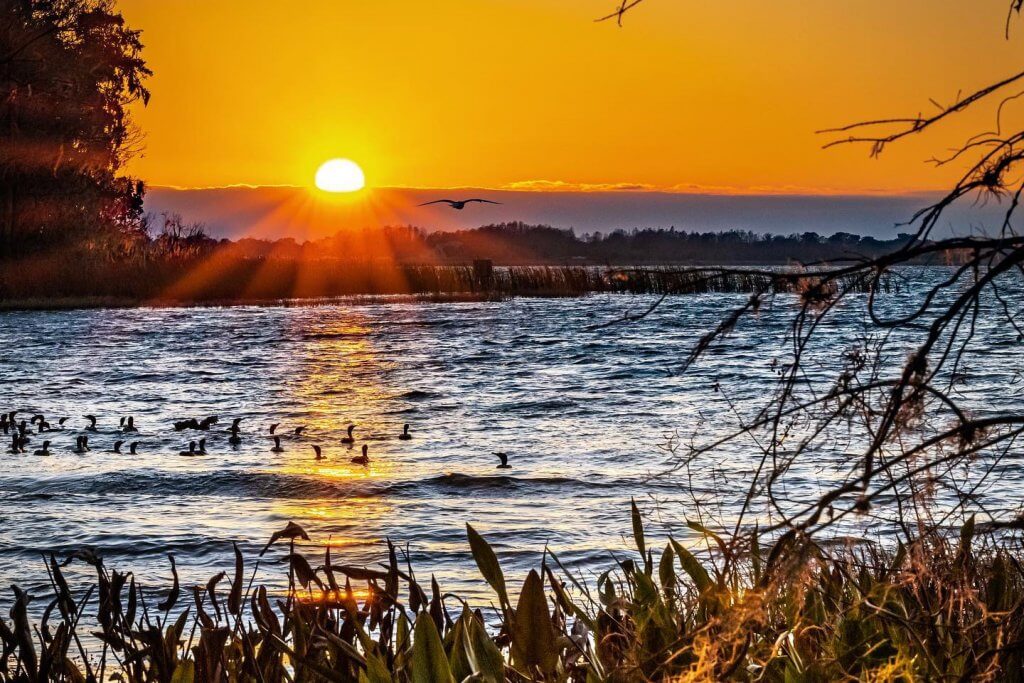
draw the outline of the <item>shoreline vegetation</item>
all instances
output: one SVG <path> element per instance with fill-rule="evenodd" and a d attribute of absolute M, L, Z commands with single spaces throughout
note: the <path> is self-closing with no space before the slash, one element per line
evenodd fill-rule
<path fill-rule="evenodd" d="M 800 279 L 800 262 L 829 263 L 865 258 L 902 244 L 902 240 L 884 241 L 841 235 L 823 238 L 813 233 L 784 237 L 739 232 L 703 234 L 656 230 L 577 238 L 572 231 L 518 224 L 490 226 L 471 231 L 427 234 L 412 228 L 357 231 L 314 242 L 217 241 L 207 237 L 200 226 L 186 226 L 177 218 L 168 218 L 159 236 L 114 244 L 90 242 L 75 247 L 25 254 L 15 259 L 0 259 L 0 310 L 101 307 L 251 304 L 335 299 L 341 297 L 406 295 L 434 301 L 487 300 L 519 296 L 567 297 L 598 293 L 658 294 L 727 293 L 775 293 L 799 291 L 808 285 Z M 749 263 L 775 266 L 772 276 L 765 271 L 723 266 Z M 866 280 L 842 283 L 854 291 L 868 291 Z M 620 256 L 600 261 L 610 247 Z"/>
<path fill-rule="evenodd" d="M 495 301 L 518 297 L 577 297 L 600 293 L 662 296 L 713 293 L 779 294 L 805 292 L 818 278 L 803 276 L 800 268 L 778 268 L 774 273 L 717 267 L 691 268 L 663 266 L 613 268 L 578 266 L 521 266 L 495 267 L 487 261 L 470 266 L 450 265 L 403 266 L 399 264 L 271 261 L 254 260 L 232 263 L 226 271 L 195 280 L 179 275 L 180 262 L 169 268 L 167 263 L 139 267 L 105 264 L 82 280 L 65 278 L 62 269 L 36 269 L 31 276 L 11 277 L 0 268 L 0 310 L 49 310 L 100 308 L 250 305 L 317 305 L 362 299 L 402 297 L 417 301 L 440 302 Z M 844 278 L 831 284 L 852 292 L 899 292 L 899 282 L 888 276 L 875 283 L 865 277 Z M 194 269 L 203 270 L 203 262 L 195 262 Z"/>
<path fill-rule="evenodd" d="M 771 547 L 759 547 L 756 529 L 740 546 L 693 521 L 688 525 L 700 543 L 690 549 L 672 537 L 654 544 L 645 534 L 640 510 L 632 503 L 634 552 L 613 558 L 596 580 L 571 573 L 550 548 L 522 584 L 505 576 L 494 548 L 467 523 L 467 541 L 480 576 L 494 593 L 490 605 L 472 605 L 416 574 L 410 552 L 387 541 L 387 559 L 374 567 L 349 566 L 328 547 L 322 551 L 301 526 L 291 523 L 272 536 L 255 564 L 235 546 L 235 566 L 212 576 L 205 585 L 182 586 L 171 556 L 172 584 L 156 590 L 138 585 L 132 575 L 107 567 L 96 553 L 82 548 L 65 558 L 46 557 L 49 597 L 35 596 L 46 608 L 30 607 L 29 594 L 15 585 L 10 617 L 0 617 L 0 681 L 119 680 L 130 682 L 299 681 L 451 683 L 458 681 L 678 681 L 1017 680 L 1024 664 L 1024 572 L 1019 551 L 995 545 L 990 536 L 976 535 L 973 518 L 955 536 L 929 531 L 908 544 L 885 548 L 863 543 L 819 545 L 809 538 L 784 535 Z M 89 586 L 71 585 L 63 569 L 73 562 L 92 566 L 95 579 Z M 287 591 L 269 590 L 260 580 L 260 567 L 288 574 Z"/>

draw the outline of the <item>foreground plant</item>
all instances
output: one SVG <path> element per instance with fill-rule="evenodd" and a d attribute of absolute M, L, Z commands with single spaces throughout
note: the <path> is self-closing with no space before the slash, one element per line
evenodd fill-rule
<path fill-rule="evenodd" d="M 60 562 L 51 555 L 47 566 L 52 593 L 37 619 L 30 618 L 30 595 L 15 586 L 9 620 L 0 620 L 0 680 L 5 681 L 365 681 L 577 681 L 716 680 L 811 681 L 847 679 L 884 680 L 1020 680 L 1024 671 L 1024 570 L 1019 545 L 1010 550 L 976 535 L 971 521 L 954 541 L 936 532 L 888 552 L 868 546 L 841 546 L 830 551 L 806 539 L 787 538 L 762 551 L 754 541 L 742 557 L 713 532 L 693 522 L 690 527 L 704 540 L 703 561 L 672 537 L 658 553 L 647 544 L 639 509 L 632 505 L 636 554 L 616 561 L 592 583 L 569 573 L 550 551 L 517 589 L 511 591 L 493 548 L 468 524 L 468 541 L 480 573 L 494 591 L 497 602 L 484 610 L 417 580 L 407 554 L 388 542 L 388 559 L 377 568 L 335 564 L 329 548 L 316 568 L 295 545 L 309 535 L 295 523 L 274 535 L 264 552 L 287 541 L 288 591 L 277 595 L 256 581 L 260 561 L 249 571 L 236 545 L 234 570 L 214 575 L 204 586 L 181 587 L 172 557 L 173 584 L 158 603 L 128 575 L 110 569 L 92 552 L 78 552 Z M 74 560 L 94 566 L 96 582 L 84 589 L 70 587 L 61 568 Z"/>

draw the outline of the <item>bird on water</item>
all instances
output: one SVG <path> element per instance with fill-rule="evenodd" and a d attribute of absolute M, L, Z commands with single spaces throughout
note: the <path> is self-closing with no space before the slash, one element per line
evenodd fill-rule
<path fill-rule="evenodd" d="M 351 460 L 352 463 L 362 465 L 368 465 L 370 461 L 368 454 L 368 447 L 365 443 L 362 447 L 362 455 L 354 457 Z"/>
<path fill-rule="evenodd" d="M 493 454 L 500 459 L 500 464 L 495 467 L 501 469 L 508 469 L 512 467 L 508 463 L 508 455 L 503 452 L 496 452 Z"/>
<path fill-rule="evenodd" d="M 411 440 L 412 436 L 410 433 L 410 425 L 405 423 L 402 433 L 397 437 L 401 440 Z"/>
<path fill-rule="evenodd" d="M 276 435 L 273 437 L 275 444 L 271 449 L 272 452 L 279 453 L 284 452 L 285 449 L 281 446 L 281 440 L 280 436 Z"/>
<path fill-rule="evenodd" d="M 353 434 L 354 428 L 355 430 L 355 425 L 350 424 L 347 428 L 347 436 L 342 438 L 341 441 L 342 444 L 354 444 L 355 440 Z"/>
<path fill-rule="evenodd" d="M 315 460 L 322 460 L 324 456 L 322 454 L 322 448 L 318 445 L 311 445 L 315 453 Z"/>

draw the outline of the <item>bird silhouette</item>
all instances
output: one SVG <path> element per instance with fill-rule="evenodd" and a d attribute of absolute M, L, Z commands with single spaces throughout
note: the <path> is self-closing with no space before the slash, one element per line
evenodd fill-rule
<path fill-rule="evenodd" d="M 418 205 L 419 206 L 425 206 L 433 204 L 444 203 L 448 204 L 452 208 L 456 210 L 463 210 L 467 204 L 475 202 L 477 203 L 498 204 L 502 203 L 478 198 L 473 198 L 469 199 L 461 200 L 441 199 L 428 202 Z"/>
<path fill-rule="evenodd" d="M 130 443 L 129 447 L 130 451 L 130 454 L 135 455 L 137 454 L 137 448 L 139 444 L 137 441 L 135 442 Z"/>
<path fill-rule="evenodd" d="M 126 433 L 137 432 L 139 431 L 134 425 L 134 420 L 133 416 L 128 416 L 122 426 L 122 432 Z"/>
<path fill-rule="evenodd" d="M 319 445 L 311 445 L 315 453 L 315 460 L 319 460 L 323 459 L 322 450 Z"/>
<path fill-rule="evenodd" d="M 347 436 L 342 438 L 341 441 L 342 444 L 354 444 L 355 440 L 353 434 L 355 426 L 350 424 L 347 428 Z"/>
<path fill-rule="evenodd" d="M 284 452 L 285 449 L 281 446 L 281 440 L 280 436 L 276 435 L 273 437 L 275 444 L 275 446 L 271 448 L 271 451 L 277 453 Z"/>
<path fill-rule="evenodd" d="M 270 425 L 269 429 L 269 433 L 272 435 L 274 434 L 276 429 L 279 425 L 281 423 L 275 423 Z"/>
<path fill-rule="evenodd" d="M 180 451 L 178 455 L 185 456 L 194 456 L 199 454 L 196 451 L 196 441 L 189 441 L 189 449 L 186 451 Z"/>
<path fill-rule="evenodd" d="M 363 465 L 368 465 L 370 461 L 368 454 L 368 446 L 364 444 L 362 447 L 362 455 L 351 458 L 351 463 Z"/>
<path fill-rule="evenodd" d="M 113 445 L 112 452 L 120 454 L 121 452 L 120 448 L 124 442 L 123 440 L 116 440 Z"/>
<path fill-rule="evenodd" d="M 303 425 L 304 426 L 299 426 L 295 428 L 294 429 L 294 435 L 297 436 L 301 436 L 302 432 L 307 428 Z"/>
<path fill-rule="evenodd" d="M 97 424 L 97 418 L 93 415 L 84 415 L 85 419 L 89 420 L 90 424 L 86 428 L 86 430 L 91 431 L 97 431 L 96 422 Z"/>
<path fill-rule="evenodd" d="M 496 452 L 493 454 L 500 459 L 500 464 L 495 467 L 502 469 L 507 469 L 512 467 L 508 463 L 508 455 L 503 452 Z"/>
<path fill-rule="evenodd" d="M 42 443 L 42 448 L 34 451 L 34 455 L 39 456 L 47 456 L 51 455 L 51 451 L 49 449 L 50 441 L 47 440 Z"/>
<path fill-rule="evenodd" d="M 410 427 L 410 424 L 405 424 L 403 428 L 403 432 L 397 437 L 401 440 L 411 440 L 412 436 L 409 431 Z"/>

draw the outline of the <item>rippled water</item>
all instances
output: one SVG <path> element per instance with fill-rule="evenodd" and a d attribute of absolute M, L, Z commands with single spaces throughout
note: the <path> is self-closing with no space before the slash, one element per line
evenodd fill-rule
<path fill-rule="evenodd" d="M 775 378 L 772 362 L 788 357 L 783 340 L 794 301 L 785 297 L 737 329 L 730 342 L 685 376 L 671 375 L 696 340 L 745 296 L 703 295 L 668 299 L 651 315 L 633 324 L 588 331 L 587 326 L 649 307 L 653 298 L 616 296 L 489 303 L 356 302 L 312 307 L 256 307 L 0 313 L 2 409 L 69 418 L 63 431 L 52 433 L 53 457 L 0 455 L 0 584 L 36 585 L 45 579 L 41 554 L 89 546 L 100 550 L 109 566 L 134 570 L 144 584 L 165 586 L 170 578 L 165 553 L 175 553 L 185 581 L 203 582 L 218 569 L 229 569 L 232 540 L 253 557 L 271 533 L 292 519 L 308 528 L 316 544 L 332 543 L 337 561 L 353 564 L 381 561 L 383 538 L 408 543 L 421 575 L 433 571 L 447 588 L 471 594 L 484 592 L 468 554 L 464 526 L 468 521 L 493 541 L 510 574 L 535 563 L 546 543 L 566 561 L 585 568 L 608 562 L 609 552 L 625 548 L 630 495 L 650 509 L 656 499 L 663 507 L 649 522 L 656 531 L 686 515 L 691 498 L 677 477 L 648 477 L 663 470 L 669 460 L 663 446 L 671 433 L 707 437 L 735 426 L 735 416 L 756 408 Z M 989 359 L 976 391 L 1009 385 L 1019 361 L 1017 334 L 997 325 L 984 330 Z M 819 364 L 822 379 L 834 375 L 836 352 L 863 334 L 863 310 L 854 301 L 825 329 Z M 721 453 L 726 480 L 697 482 L 727 517 L 754 456 L 738 445 Z M 219 414 L 221 423 L 207 433 L 209 456 L 180 458 L 192 433 L 173 431 L 173 420 Z M 793 476 L 791 495 L 799 499 L 821 492 L 830 475 L 820 462 Z M 138 456 L 109 453 L 121 416 L 131 414 L 140 430 Z M 70 452 L 89 412 L 100 418 L 87 455 Z M 285 434 L 305 424 L 304 435 L 284 438 L 286 453 L 272 454 L 266 432 L 272 422 Z M 224 430 L 232 417 L 242 417 L 244 443 L 230 447 Z M 372 464 L 365 468 L 348 462 L 362 443 L 369 444 Z M 339 443 L 348 423 L 357 424 L 355 451 Z M 1015 464 L 1004 473 L 1004 486 L 1019 486 L 1021 469 Z M 513 469 L 497 470 L 494 450 L 509 452 Z M 397 440 L 403 423 L 412 425 L 413 440 Z M 910 297 L 900 295 L 884 304 L 898 311 Z M 315 462 L 310 444 L 322 445 L 326 459 Z M 1019 399 L 1004 391 L 990 408 Z"/>

